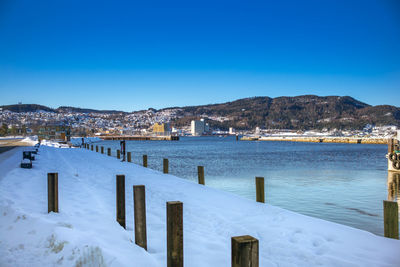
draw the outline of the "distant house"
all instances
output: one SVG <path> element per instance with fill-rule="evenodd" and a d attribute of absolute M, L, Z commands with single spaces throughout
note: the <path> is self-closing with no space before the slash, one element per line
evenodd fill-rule
<path fill-rule="evenodd" d="M 155 123 L 153 126 L 153 133 L 157 134 L 158 135 L 170 135 L 171 133 L 171 131 L 169 123 Z"/>
<path fill-rule="evenodd" d="M 39 128 L 38 135 L 39 140 L 45 139 L 49 140 L 66 141 L 70 141 L 71 133 L 71 127 L 67 126 L 59 125 L 47 125 Z"/>

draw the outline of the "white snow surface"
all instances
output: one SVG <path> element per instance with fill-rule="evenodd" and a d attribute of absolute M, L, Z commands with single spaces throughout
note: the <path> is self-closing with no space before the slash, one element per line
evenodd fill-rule
<path fill-rule="evenodd" d="M 299 214 L 266 204 L 259 203 L 225 192 L 129 163 L 88 150 L 69 148 L 61 149 L 42 145 L 31 170 L 17 167 L 22 157 L 22 147 L 0 154 L 0 266 L 166 266 L 166 201 L 183 201 L 184 257 L 185 266 L 230 266 L 231 254 L 231 236 L 250 235 L 259 240 L 260 266 L 400 266 L 400 241 L 377 236 L 368 232 Z M 146 188 L 147 229 L 148 252 L 134 244 L 133 217 L 133 199 L 132 186 L 144 184 Z M 116 174 L 125 174 L 127 230 L 123 229 L 116 221 Z M 59 172 L 59 213 L 47 213 L 47 176 L 48 172 Z"/>

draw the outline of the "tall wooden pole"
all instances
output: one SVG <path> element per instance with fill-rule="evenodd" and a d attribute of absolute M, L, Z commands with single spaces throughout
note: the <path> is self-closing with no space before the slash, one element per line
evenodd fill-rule
<path fill-rule="evenodd" d="M 134 210 L 135 237 L 135 243 L 140 246 L 147 250 L 147 242 L 146 219 L 146 215 L 145 192 L 145 186 L 143 185 L 136 185 L 138 186 L 133 186 Z"/>
<path fill-rule="evenodd" d="M 130 162 L 131 162 L 131 152 L 127 152 L 127 161 Z"/>
<path fill-rule="evenodd" d="M 383 201 L 384 217 L 384 236 L 390 238 L 399 239 L 399 223 L 398 210 L 398 206 L 397 202 L 389 201 Z"/>
<path fill-rule="evenodd" d="M 205 185 L 204 170 L 204 166 L 198 166 L 198 183 L 204 185 Z"/>
<path fill-rule="evenodd" d="M 120 225 L 124 228 L 126 228 L 125 206 L 125 175 L 117 175 L 116 178 L 116 219 Z"/>
<path fill-rule="evenodd" d="M 144 167 L 148 167 L 148 159 L 147 155 L 143 155 L 143 165 Z"/>
<path fill-rule="evenodd" d="M 168 159 L 164 158 L 163 161 L 163 173 L 166 174 L 169 172 L 169 163 Z"/>
<path fill-rule="evenodd" d="M 183 203 L 178 201 L 167 202 L 167 267 L 183 267 Z"/>
<path fill-rule="evenodd" d="M 47 177 L 48 179 L 48 212 L 59 212 L 58 205 L 58 173 L 48 173 Z"/>
<path fill-rule="evenodd" d="M 262 177 L 256 177 L 256 201 L 259 202 L 265 203 L 265 194 L 264 190 L 265 190 L 264 182 L 264 178 Z"/>

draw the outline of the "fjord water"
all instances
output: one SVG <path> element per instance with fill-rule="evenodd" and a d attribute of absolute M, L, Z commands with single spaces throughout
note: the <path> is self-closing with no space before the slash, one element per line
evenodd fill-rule
<path fill-rule="evenodd" d="M 255 176 L 265 177 L 265 184 L 266 202 L 273 205 L 303 214 L 369 231 L 379 235 L 383 235 L 383 226 L 382 201 L 388 198 L 387 182 L 388 176 L 385 154 L 388 148 L 384 145 L 343 144 L 254 141 L 235 141 L 235 137 L 183 137 L 178 141 L 126 141 L 126 150 L 132 152 L 132 162 L 142 165 L 142 154 L 148 154 L 148 167 L 161 171 L 163 158 L 169 158 L 169 173 L 197 183 L 197 166 L 202 165 L 205 169 L 205 182 L 207 186 L 227 191 L 255 200 Z M 95 144 L 107 147 L 111 147 L 114 157 L 119 146 L 119 141 L 104 141 Z"/>

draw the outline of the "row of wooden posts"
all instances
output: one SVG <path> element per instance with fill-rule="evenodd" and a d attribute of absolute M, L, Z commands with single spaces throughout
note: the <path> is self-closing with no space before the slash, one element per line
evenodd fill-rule
<path fill-rule="evenodd" d="M 384 225 L 384 237 L 399 239 L 399 231 L 398 208 L 398 203 L 394 201 L 383 201 Z M 264 177 L 256 177 L 256 200 L 259 202 L 265 203 L 265 192 Z M 205 185 L 204 170 L 204 166 L 198 166 L 198 183 L 204 185 Z M 168 159 L 164 158 L 163 161 L 163 173 L 169 173 L 169 163 Z M 148 160 L 147 155 L 143 155 L 143 166 L 146 167 L 148 166 Z M 127 161 L 131 163 L 131 152 L 127 152 Z M 109 147 L 107 151 L 108 156 L 111 156 L 111 150 Z M 120 150 L 117 150 L 117 158 L 120 159 Z M 104 153 L 104 149 L 101 145 L 101 153 Z M 95 146 L 91 145 L 90 149 L 94 151 L 94 147 Z M 96 153 L 100 149 L 96 146 Z M 86 148 L 89 149 L 89 145 L 87 143 Z"/>
<path fill-rule="evenodd" d="M 183 203 L 178 201 L 167 202 L 167 266 L 183 266 L 183 222 L 182 211 Z M 238 237 L 232 237 L 231 242 L 232 255 L 231 256 L 232 266 L 258 266 L 258 240 L 250 236 L 240 236 Z M 133 186 L 134 200 L 135 224 L 135 243 L 143 248 L 147 249 L 146 232 L 145 199 L 144 186 Z M 397 202 L 391 201 L 383 201 L 384 219 L 384 237 L 399 239 L 398 206 Z M 117 221 L 125 228 L 125 175 L 117 175 Z M 264 177 L 256 177 L 255 181 L 256 187 L 256 201 L 265 203 L 265 188 Z M 204 166 L 198 166 L 198 180 L 199 184 L 205 185 L 204 170 Z M 169 164 L 168 159 L 163 158 L 163 173 L 169 173 Z M 143 166 L 147 168 L 147 155 L 143 155 Z M 127 152 L 127 161 L 131 163 L 131 152 Z M 111 157 L 111 149 L 107 148 L 107 155 Z M 117 158 L 120 159 L 120 150 L 117 150 Z M 94 151 L 94 146 L 91 144 L 90 150 Z M 100 148 L 102 155 L 104 152 L 104 147 Z M 95 152 L 99 151 L 98 145 Z M 89 150 L 89 144 L 85 147 Z"/>
<path fill-rule="evenodd" d="M 183 203 L 179 201 L 170 201 L 166 203 L 167 237 L 167 267 L 184 267 L 183 251 L 184 247 L 183 242 Z M 248 235 L 243 236 L 236 236 L 231 238 L 231 266 L 234 267 L 259 267 L 259 243 L 257 239 Z M 145 185 L 133 185 L 133 192 L 134 224 L 135 244 L 147 250 L 146 206 L 145 195 Z M 125 175 L 116 175 L 116 220 L 122 227 L 126 229 L 125 193 Z M 59 212 L 58 197 L 58 173 L 48 173 L 48 212 Z"/>

